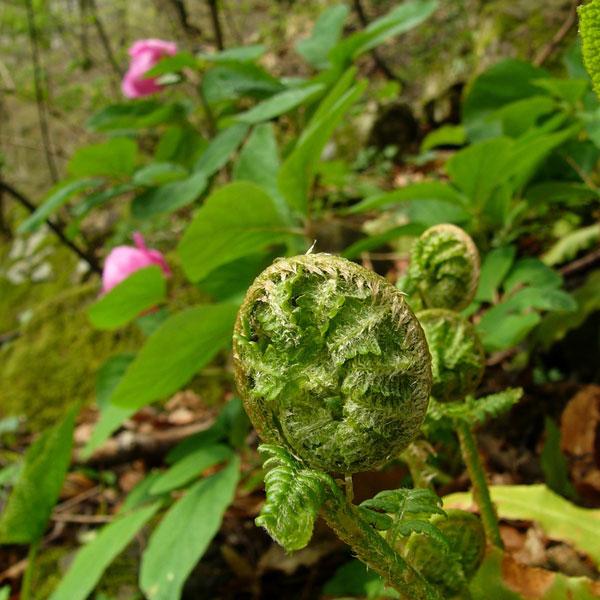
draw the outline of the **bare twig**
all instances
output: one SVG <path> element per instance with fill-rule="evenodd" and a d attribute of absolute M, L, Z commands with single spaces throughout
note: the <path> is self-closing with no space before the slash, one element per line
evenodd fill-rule
<path fill-rule="evenodd" d="M 210 9 L 211 18 L 215 40 L 216 45 L 219 50 L 224 50 L 225 47 L 224 44 L 223 36 L 218 9 L 218 0 L 208 0 L 209 9 Z"/>
<path fill-rule="evenodd" d="M 56 506 L 55 511 L 54 509 L 55 514 L 65 512 L 73 508 L 83 502 L 99 494 L 101 490 L 100 486 L 95 486 L 67 500 Z"/>
<path fill-rule="evenodd" d="M 590 268 L 600 264 L 600 248 L 598 248 L 593 251 L 565 265 L 559 269 L 562 276 L 567 277 L 589 269 Z"/>
<path fill-rule="evenodd" d="M 93 255 L 82 249 L 68 238 L 64 232 L 64 227 L 61 221 L 55 222 L 47 218 L 45 221 L 49 228 L 52 230 L 62 243 L 75 253 L 78 257 L 85 261 L 93 272 L 101 274 L 102 270 L 100 266 Z M 0 180 L 0 190 L 6 191 L 10 195 L 31 213 L 35 212 L 37 207 L 24 195 L 6 182 Z"/>
<path fill-rule="evenodd" d="M 571 8 L 567 17 L 563 24 L 553 37 L 548 44 L 543 47 L 534 59 L 533 64 L 538 67 L 543 65 L 548 59 L 557 49 L 569 32 L 575 25 L 577 21 L 577 8 L 580 3 L 581 5 L 581 0 L 573 0 Z"/>
<path fill-rule="evenodd" d="M 54 161 L 45 105 L 43 86 L 43 79 L 42 68 L 40 60 L 38 42 L 38 35 L 35 24 L 35 17 L 32 4 L 32 0 L 26 0 L 25 5 L 26 5 L 28 29 L 32 56 L 34 75 L 34 83 L 36 102 L 41 135 L 45 153 L 46 160 L 52 181 L 56 183 L 59 178 L 57 167 Z"/>
<path fill-rule="evenodd" d="M 75 514 L 53 513 L 51 520 L 55 522 L 75 523 L 84 524 L 101 524 L 113 522 L 114 517 L 105 515 L 85 515 Z"/>
<path fill-rule="evenodd" d="M 91 13 L 92 19 L 105 52 L 107 59 L 120 79 L 123 75 L 123 70 L 115 58 L 110 41 L 103 24 L 99 16 L 97 6 L 95 0 L 87 0 Z"/>

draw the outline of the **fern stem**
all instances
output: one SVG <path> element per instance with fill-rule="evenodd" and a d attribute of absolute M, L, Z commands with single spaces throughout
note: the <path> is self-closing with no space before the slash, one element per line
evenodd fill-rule
<path fill-rule="evenodd" d="M 462 455 L 468 470 L 472 485 L 474 499 L 479 508 L 482 521 L 488 542 L 502 549 L 503 545 L 495 509 L 491 499 L 488 485 L 475 438 L 470 426 L 464 422 L 456 422 L 456 428 L 459 439 Z"/>
<path fill-rule="evenodd" d="M 376 572 L 392 587 L 399 593 L 402 600 L 441 600 L 441 594 L 432 586 L 396 552 L 372 526 L 362 518 L 357 508 L 347 501 L 342 494 L 330 496 L 323 506 L 321 514 L 329 526 L 333 529 L 340 539 L 350 546 L 358 558 Z"/>

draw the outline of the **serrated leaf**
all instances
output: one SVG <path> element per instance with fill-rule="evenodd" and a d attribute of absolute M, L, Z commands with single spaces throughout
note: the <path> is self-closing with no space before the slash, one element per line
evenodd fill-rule
<path fill-rule="evenodd" d="M 474 425 L 478 424 L 482 424 L 507 412 L 521 399 L 524 391 L 520 388 L 509 388 L 500 392 L 475 399 L 472 397 L 467 398 L 467 405 L 469 412 L 469 422 Z"/>
<path fill-rule="evenodd" d="M 409 519 L 405 520 L 402 520 L 393 526 L 392 531 L 393 540 L 398 538 L 396 536 L 407 537 L 414 533 L 428 536 L 438 543 L 445 549 L 449 551 L 449 544 L 447 539 L 435 525 L 428 521 L 413 519 Z"/>
<path fill-rule="evenodd" d="M 180 597 L 183 586 L 189 574 L 205 552 L 220 526 L 223 514 L 233 499 L 239 476 L 239 459 L 235 456 L 230 463 L 218 473 L 200 481 L 188 490 L 186 494 L 171 507 L 153 533 L 142 558 L 140 577 L 140 586 L 149 600 L 170 600 Z"/>
<path fill-rule="evenodd" d="M 65 575 L 48 600 L 86 600 L 93 591 L 105 571 L 110 564 L 127 546 L 138 532 L 156 513 L 161 505 L 159 501 L 129 513 L 118 517 L 110 524 L 102 528 L 95 539 L 87 544 L 78 552 Z"/>
<path fill-rule="evenodd" d="M 230 341 L 234 321 L 238 306 L 234 304 L 216 304 L 192 307 L 170 317 L 150 336 L 125 373 L 111 396 L 111 404 L 128 409 L 139 408 L 149 403 L 163 398 L 176 391 L 214 357 L 216 353 Z"/>
<path fill-rule="evenodd" d="M 49 217 L 68 201 L 73 196 L 91 188 L 92 189 L 99 187 L 104 181 L 96 178 L 85 178 L 58 184 L 51 190 L 49 194 L 43 202 L 30 217 L 20 224 L 17 230 L 20 233 L 30 233 L 38 229 L 44 222 Z"/>
<path fill-rule="evenodd" d="M 433 514 L 445 514 L 441 507 L 441 500 L 431 489 L 410 489 L 400 488 L 395 490 L 385 490 L 376 494 L 376 496 L 361 503 L 361 507 L 377 510 L 390 514 L 399 515 L 402 519 L 405 514 L 420 514 L 429 516 Z"/>
<path fill-rule="evenodd" d="M 0 516 L 0 544 L 26 544 L 39 540 L 43 534 L 62 487 L 63 481 L 70 463 L 75 419 L 75 409 L 72 409 L 56 426 L 44 432 L 28 449 L 25 454 L 23 466 L 19 477 Z"/>
<path fill-rule="evenodd" d="M 581 228 L 567 234 L 561 238 L 542 255 L 542 261 L 547 265 L 555 265 L 562 264 L 569 260 L 573 259 L 578 253 L 591 247 L 600 240 L 600 224 L 595 224 Z"/>
<path fill-rule="evenodd" d="M 249 182 L 235 182 L 222 187 L 208 197 L 187 229 L 179 245 L 178 250 L 182 266 L 188 278 L 192 281 L 198 281 L 207 275 L 215 268 L 247 255 L 255 253 L 275 243 L 280 242 L 291 235 L 288 224 L 280 214 L 270 196 L 261 188 Z"/>
<path fill-rule="evenodd" d="M 144 311 L 157 305 L 164 301 L 166 293 L 166 282 L 164 272 L 157 266 L 149 266 L 136 271 L 108 292 L 88 308 L 88 316 L 91 322 L 96 328 L 104 330 L 112 330 L 124 325 Z"/>
<path fill-rule="evenodd" d="M 536 485 L 490 486 L 491 497 L 501 518 L 517 520 L 531 520 L 536 522 L 550 539 L 567 541 L 588 554 L 596 563 L 600 563 L 600 547 L 597 542 L 600 537 L 600 510 L 581 508 L 554 493 L 541 483 Z M 444 498 L 444 505 L 464 508 L 472 503 L 470 492 L 450 494 Z"/>

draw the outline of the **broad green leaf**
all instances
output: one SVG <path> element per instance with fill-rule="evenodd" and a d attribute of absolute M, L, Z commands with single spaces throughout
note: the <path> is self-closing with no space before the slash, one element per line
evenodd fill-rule
<path fill-rule="evenodd" d="M 53 188 L 42 204 L 36 209 L 34 213 L 21 224 L 18 229 L 18 233 L 29 233 L 37 230 L 44 221 L 61 207 L 73 196 L 91 188 L 92 189 L 99 187 L 103 182 L 101 179 L 91 178 L 85 178 L 58 184 Z"/>
<path fill-rule="evenodd" d="M 589 80 L 581 78 L 570 78 L 566 79 L 552 78 L 543 78 L 535 81 L 535 85 L 546 91 L 556 98 L 564 100 L 572 105 L 582 99 L 589 87 Z"/>
<path fill-rule="evenodd" d="M 136 271 L 104 295 L 88 308 L 88 316 L 92 324 L 99 329 L 115 329 L 127 323 L 145 310 L 151 308 L 164 301 L 166 293 L 166 283 L 165 276 L 160 267 L 153 265 Z"/>
<path fill-rule="evenodd" d="M 243 181 L 250 181 L 259 185 L 269 192 L 275 200 L 278 194 L 277 183 L 277 176 L 279 168 L 279 161 L 276 137 L 272 123 L 265 123 L 255 126 L 242 149 L 233 171 L 233 179 Z"/>
<path fill-rule="evenodd" d="M 87 127 L 93 131 L 113 131 L 148 128 L 164 123 L 180 121 L 188 112 L 188 108 L 181 103 L 163 103 L 153 100 L 142 100 L 128 103 L 110 105 L 96 113 L 87 121 Z"/>
<path fill-rule="evenodd" d="M 460 146 L 467 142 L 467 135 L 464 126 L 460 125 L 444 125 L 428 134 L 424 139 L 421 145 L 421 152 L 426 152 L 434 148 L 441 146 Z"/>
<path fill-rule="evenodd" d="M 323 589 L 323 593 L 335 598 L 358 597 L 365 597 L 369 600 L 381 600 L 391 598 L 395 599 L 400 597 L 398 593 L 394 589 L 385 587 L 385 583 L 382 578 L 360 561 L 355 559 L 345 564 L 336 570 L 332 578 L 327 581 Z"/>
<path fill-rule="evenodd" d="M 502 124 L 502 130 L 505 135 L 515 138 L 525 133 L 529 130 L 537 125 L 541 117 L 557 111 L 556 101 L 547 96 L 533 96 L 528 98 L 515 101 L 502 107 L 489 116 L 489 120 L 498 119 Z"/>
<path fill-rule="evenodd" d="M 96 376 L 96 403 L 101 411 L 107 408 L 110 397 L 113 391 L 128 367 L 136 356 L 132 353 L 120 353 L 112 356 L 105 361 L 99 369 Z"/>
<path fill-rule="evenodd" d="M 447 162 L 446 169 L 454 185 L 458 188 L 468 197 L 471 204 L 476 208 L 483 208 L 491 196 L 495 188 L 507 179 L 507 166 L 513 159 L 512 151 L 513 143 L 509 138 L 498 137 L 494 139 L 477 142 L 458 152 Z"/>
<path fill-rule="evenodd" d="M 294 149 L 285 160 L 279 172 L 278 181 L 279 188 L 291 209 L 301 214 L 307 214 L 308 192 L 314 177 L 315 167 L 329 138 L 344 116 L 360 97 L 366 88 L 366 82 L 350 86 L 356 72 L 350 68 L 340 79 L 334 88 L 321 102 L 309 124 L 302 134 Z"/>
<path fill-rule="evenodd" d="M 11 594 L 11 590 L 10 586 L 6 585 L 1 587 L 0 590 L 0 600 L 10 600 Z"/>
<path fill-rule="evenodd" d="M 436 0 L 410 0 L 398 6 L 382 17 L 373 21 L 364 30 L 349 36 L 331 50 L 330 59 L 335 63 L 345 63 L 376 47 L 391 37 L 405 32 L 419 25 L 435 11 L 438 5 Z"/>
<path fill-rule="evenodd" d="M 245 137 L 248 130 L 248 126 L 240 123 L 227 128 L 217 134 L 217 135 L 207 146 L 194 165 L 194 171 L 204 174 L 206 177 L 210 177 L 224 166 L 228 161 L 231 155 L 239 146 Z"/>
<path fill-rule="evenodd" d="M 239 459 L 235 456 L 224 469 L 216 474 L 199 482 L 189 489 L 184 497 L 177 501 L 168 511 L 152 535 L 142 558 L 140 578 L 140 586 L 149 600 L 172 600 L 180 597 L 182 588 L 188 575 L 205 552 L 214 536 L 219 529 L 224 512 L 233 499 L 239 476 Z"/>
<path fill-rule="evenodd" d="M 545 416 L 545 436 L 544 445 L 540 457 L 540 464 L 543 472 L 546 485 L 553 491 L 565 497 L 573 500 L 577 498 L 577 494 L 569 478 L 569 467 L 565 456 L 561 450 L 560 444 L 561 434 L 560 430 L 556 424 L 550 417 Z"/>
<path fill-rule="evenodd" d="M 582 40 L 582 50 L 585 66 L 591 77 L 594 89 L 597 95 L 600 96 L 600 0 L 591 0 L 590 2 L 578 7 L 579 19 L 579 27 Z"/>
<path fill-rule="evenodd" d="M 207 176 L 201 172 L 196 172 L 187 178 L 182 180 L 166 184 L 159 187 L 150 189 L 137 196 L 132 203 L 132 212 L 135 217 L 141 219 L 148 219 L 158 214 L 171 212 L 188 205 L 196 200 L 206 188 L 208 184 Z"/>
<path fill-rule="evenodd" d="M 408 223 L 408 224 L 395 227 L 381 234 L 374 235 L 358 241 L 347 248 L 341 253 L 343 257 L 350 259 L 358 257 L 362 253 L 378 248 L 401 237 L 408 236 L 418 236 L 425 230 L 425 226 L 418 223 Z"/>
<path fill-rule="evenodd" d="M 210 53 L 201 53 L 196 56 L 201 59 L 212 62 L 247 62 L 256 60 L 262 56 L 266 50 L 266 46 L 259 44 L 251 45 L 229 48 L 220 52 Z"/>
<path fill-rule="evenodd" d="M 182 166 L 176 163 L 164 162 L 156 162 L 145 166 L 136 171 L 132 178 L 132 182 L 137 185 L 144 186 L 155 186 L 170 183 L 184 178 L 188 175 L 188 171 Z"/>
<path fill-rule="evenodd" d="M 460 205 L 453 201 L 433 199 L 410 200 L 406 205 L 406 214 L 411 222 L 420 224 L 426 227 L 430 227 L 434 225 L 446 223 L 459 224 L 464 224 L 471 220 L 471 215 Z"/>
<path fill-rule="evenodd" d="M 236 120 L 243 123 L 254 124 L 269 120 L 288 112 L 306 102 L 310 102 L 324 91 L 325 87 L 323 84 L 314 84 L 304 87 L 283 91 L 261 102 L 252 108 L 237 115 Z"/>
<path fill-rule="evenodd" d="M 534 485 L 490 486 L 491 495 L 499 516 L 506 519 L 535 521 L 549 538 L 568 542 L 589 555 L 596 563 L 600 563 L 600 546 L 597 542 L 600 538 L 600 509 L 586 509 L 575 505 L 551 491 L 543 483 Z M 471 503 L 471 492 L 450 494 L 444 498 L 444 506 L 453 506 L 464 508 Z"/>
<path fill-rule="evenodd" d="M 309 64 L 318 69 L 324 69 L 331 65 L 327 56 L 331 50 L 337 43 L 343 30 L 344 22 L 348 16 L 349 10 L 347 6 L 343 4 L 339 4 L 327 8 L 318 18 L 309 37 L 298 42 L 295 45 L 296 50 Z"/>
<path fill-rule="evenodd" d="M 134 190 L 135 186 L 130 183 L 123 183 L 92 193 L 88 195 L 75 205 L 73 206 L 72 213 L 76 218 L 80 220 L 90 212 L 91 210 L 102 206 L 114 198 Z"/>
<path fill-rule="evenodd" d="M 188 278 L 192 281 L 198 281 L 210 273 L 213 269 L 239 258 L 259 251 L 274 243 L 282 241 L 291 234 L 287 225 L 279 213 L 272 199 L 260 188 L 254 184 L 245 182 L 234 182 L 219 189 L 208 197 L 183 236 L 178 249 L 182 266 Z"/>
<path fill-rule="evenodd" d="M 43 534 L 62 487 L 63 481 L 70 463 L 75 419 L 75 410 L 73 409 L 55 426 L 45 431 L 26 451 L 22 470 L 0 517 L 0 544 L 26 544 L 39 540 Z"/>
<path fill-rule="evenodd" d="M 576 230 L 567 234 L 560 239 L 543 254 L 542 261 L 547 265 L 554 265 L 561 264 L 574 258 L 580 252 L 588 249 L 600 241 L 600 224 L 596 223 L 595 224 L 582 228 Z"/>
<path fill-rule="evenodd" d="M 374 195 L 367 198 L 349 209 L 348 213 L 353 214 L 357 214 L 382 208 L 391 207 L 396 204 L 416 200 L 441 200 L 459 206 L 465 206 L 469 200 L 466 197 L 447 183 L 436 181 L 426 181 L 412 184 L 392 191 Z"/>
<path fill-rule="evenodd" d="M 86 600 L 94 590 L 104 572 L 113 561 L 127 546 L 139 531 L 156 513 L 161 505 L 159 501 L 129 513 L 118 517 L 110 524 L 102 528 L 95 539 L 84 546 L 77 554 L 66 574 L 61 580 L 58 586 L 48 600 Z"/>
<path fill-rule="evenodd" d="M 530 286 L 539 288 L 543 288 L 547 287 L 556 288 L 560 287 L 562 283 L 562 277 L 555 271 L 536 258 L 529 257 L 520 259 L 514 264 L 503 283 L 503 287 L 506 292 L 510 292 L 518 286 Z"/>
<path fill-rule="evenodd" d="M 206 101 L 210 104 L 226 101 L 230 102 L 242 96 L 250 96 L 259 98 L 279 92 L 285 89 L 284 85 L 260 66 L 250 63 L 229 63 L 225 64 L 219 64 L 209 70 L 203 75 L 202 88 Z"/>
<path fill-rule="evenodd" d="M 189 125 L 178 125 L 167 128 L 161 136 L 155 149 L 154 160 L 161 162 L 167 162 L 180 164 L 188 170 L 192 168 L 205 148 L 207 147 L 208 143 L 194 128 Z"/>
<path fill-rule="evenodd" d="M 237 308 L 236 304 L 215 304 L 189 308 L 168 318 L 149 338 L 127 370 L 111 396 L 111 404 L 132 409 L 141 407 L 151 402 L 164 398 L 173 393 L 190 380 L 194 374 L 210 361 L 220 349 L 230 341 Z"/>
<path fill-rule="evenodd" d="M 525 311 L 532 308 L 539 310 L 547 310 L 572 311 L 576 309 L 577 305 L 572 296 L 563 290 L 554 288 L 529 286 L 519 290 L 494 308 L 503 306 L 510 311 Z"/>
<path fill-rule="evenodd" d="M 189 68 L 197 70 L 199 66 L 199 62 L 188 52 L 183 51 L 171 56 L 163 57 L 157 64 L 144 73 L 144 78 L 155 78 L 170 73 L 178 72 L 185 68 Z"/>
<path fill-rule="evenodd" d="M 535 67 L 531 63 L 513 59 L 507 59 L 494 65 L 477 77 L 471 86 L 463 105 L 463 118 L 468 127 L 475 121 L 483 118 L 492 112 L 509 103 L 539 94 L 540 90 L 536 85 L 535 81 L 549 76 L 548 71 Z"/>
<path fill-rule="evenodd" d="M 67 166 L 67 170 L 72 177 L 87 177 L 104 176 L 117 179 L 130 176 L 134 170 L 137 158 L 137 145 L 132 139 L 116 137 L 101 143 L 82 147 L 74 153 Z"/>
<path fill-rule="evenodd" d="M 542 320 L 538 313 L 534 312 L 523 314 L 515 314 L 508 311 L 501 305 L 497 305 L 501 307 L 496 312 L 497 306 L 486 313 L 482 319 L 477 325 L 477 331 L 486 352 L 495 352 L 504 350 L 513 347 L 522 342 L 535 326 Z"/>
<path fill-rule="evenodd" d="M 597 201 L 599 196 L 597 191 L 584 184 L 574 182 L 556 181 L 551 180 L 542 182 L 527 187 L 526 194 L 527 202 L 531 205 L 535 207 L 553 202 L 563 202 L 569 206 L 579 206 L 584 204 L 593 199 Z"/>
<path fill-rule="evenodd" d="M 150 489 L 150 493 L 155 495 L 165 493 L 184 486 L 196 478 L 206 469 L 214 465 L 225 461 L 231 458 L 233 452 L 229 447 L 222 444 L 215 444 L 200 448 L 184 457 L 159 476 L 154 482 Z"/>
<path fill-rule="evenodd" d="M 479 283 L 475 299 L 481 302 L 493 302 L 501 284 L 513 265 L 517 249 L 513 246 L 504 246 L 490 251 L 485 257 L 482 263 Z"/>

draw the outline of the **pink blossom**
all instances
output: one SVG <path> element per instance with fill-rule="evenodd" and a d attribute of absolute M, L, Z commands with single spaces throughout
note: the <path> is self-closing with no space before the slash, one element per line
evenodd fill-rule
<path fill-rule="evenodd" d="M 175 43 L 157 39 L 146 39 L 144 40 L 139 40 L 133 44 L 129 50 L 129 54 L 131 58 L 129 68 L 124 77 L 122 83 L 122 91 L 125 96 L 129 98 L 136 98 L 150 95 L 159 91 L 161 86 L 157 83 L 156 78 L 145 78 L 144 75 L 165 56 L 171 56 L 175 55 L 177 51 L 177 47 Z"/>
<path fill-rule="evenodd" d="M 163 255 L 157 250 L 147 248 L 141 234 L 137 232 L 132 236 L 135 243 L 135 247 L 125 245 L 116 247 L 110 252 L 105 261 L 102 277 L 104 294 L 109 291 L 137 270 L 153 265 L 158 265 L 167 277 L 171 275 L 171 271 Z"/>

